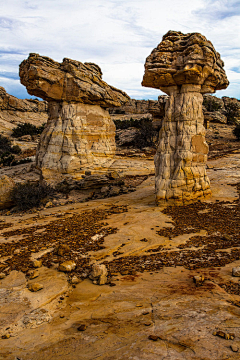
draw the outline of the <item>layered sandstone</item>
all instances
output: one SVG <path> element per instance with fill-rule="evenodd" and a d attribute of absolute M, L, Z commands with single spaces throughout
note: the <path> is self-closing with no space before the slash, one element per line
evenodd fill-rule
<path fill-rule="evenodd" d="M 47 122 L 47 102 L 43 101 L 27 99 L 19 99 L 7 93 L 3 87 L 0 87 L 0 132 L 6 136 L 11 135 L 13 129 L 19 124 L 27 122 L 37 126 L 39 126 Z"/>
<path fill-rule="evenodd" d="M 176 203 L 182 203 L 203 198 L 211 194 L 210 183 L 206 173 L 206 166 L 208 146 L 205 140 L 205 129 L 203 125 L 204 118 L 202 108 L 203 94 L 226 88 L 229 84 L 223 68 L 224 64 L 219 55 L 215 50 L 211 42 L 199 33 L 182 34 L 181 32 L 169 31 L 163 38 L 161 43 L 152 52 L 146 60 L 145 69 L 142 85 L 160 89 L 169 95 L 166 105 L 165 115 L 160 133 L 158 148 L 155 156 L 156 182 L 156 202 L 160 203 L 166 200 L 172 200 Z"/>
<path fill-rule="evenodd" d="M 47 125 L 41 137 L 37 153 L 36 163 L 45 179 L 59 180 L 59 174 L 69 174 L 75 178 L 89 168 L 94 171 L 106 170 L 110 165 L 115 151 L 115 126 L 106 108 L 113 106 L 120 106 L 130 99 L 127 94 L 109 85 L 102 80 L 102 72 L 98 65 L 91 63 L 83 63 L 69 59 L 63 59 L 62 63 L 56 62 L 49 58 L 34 54 L 30 54 L 28 59 L 23 61 L 20 65 L 20 75 L 21 83 L 26 86 L 29 94 L 38 96 L 48 101 L 49 107 L 49 116 Z"/>

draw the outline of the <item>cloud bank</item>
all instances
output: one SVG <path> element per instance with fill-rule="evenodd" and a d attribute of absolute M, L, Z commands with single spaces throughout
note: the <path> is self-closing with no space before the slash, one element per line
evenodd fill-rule
<path fill-rule="evenodd" d="M 162 93 L 155 89 L 142 88 L 141 83 L 144 71 L 144 63 L 146 58 L 168 30 L 175 30 L 185 32 L 200 32 L 212 42 L 224 61 L 227 74 L 231 85 L 225 90 L 217 93 L 217 96 L 232 96 L 240 98 L 240 6 L 239 0 L 180 0 L 118 0 L 64 0 L 33 0 L 29 1 L 9 0 L 0 5 L 0 86 L 4 86 L 9 93 L 22 98 L 29 97 L 24 87 L 20 84 L 18 74 L 18 65 L 31 51 L 50 57 L 59 62 L 66 57 L 84 62 L 88 61 L 97 63 L 103 70 L 103 79 L 110 84 L 127 92 L 132 98 L 141 99 L 155 99 Z"/>

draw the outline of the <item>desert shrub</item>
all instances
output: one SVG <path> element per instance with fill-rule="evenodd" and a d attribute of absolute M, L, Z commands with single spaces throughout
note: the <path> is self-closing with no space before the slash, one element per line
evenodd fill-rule
<path fill-rule="evenodd" d="M 221 106 L 214 97 L 204 97 L 203 101 L 203 105 L 206 109 L 207 111 L 211 112 L 216 111 L 222 108 L 221 107 Z"/>
<path fill-rule="evenodd" d="M 16 128 L 13 129 L 13 131 L 12 136 L 17 138 L 26 135 L 36 135 L 41 134 L 45 126 L 45 124 L 42 125 L 38 127 L 32 124 L 28 123 L 23 123 L 25 124 L 18 124 Z"/>
<path fill-rule="evenodd" d="M 117 130 L 119 129 L 121 130 L 126 129 L 130 127 L 141 128 L 141 122 L 147 120 L 147 121 L 151 121 L 151 120 L 147 118 L 137 119 L 130 118 L 129 120 L 113 120 L 115 124 Z"/>
<path fill-rule="evenodd" d="M 19 210 L 22 210 L 20 211 L 31 209 L 31 208 L 40 206 L 44 201 L 52 197 L 54 193 L 54 189 L 50 186 L 45 184 L 36 184 L 28 182 L 23 184 L 18 184 L 13 188 L 12 195 L 12 200 L 15 206 L 17 206 Z"/>
<path fill-rule="evenodd" d="M 120 130 L 126 129 L 130 127 L 134 127 L 139 129 L 141 133 L 137 135 L 133 141 L 131 145 L 137 148 L 141 149 L 145 147 L 152 146 L 157 142 L 159 133 L 160 127 L 157 128 L 153 126 L 152 120 L 148 118 L 142 118 L 139 120 L 131 118 L 130 120 L 114 120 L 115 125 L 117 130 L 118 129 L 122 129 Z"/>
<path fill-rule="evenodd" d="M 11 152 L 14 154 L 20 154 L 21 152 L 21 147 L 20 149 L 19 145 L 13 145 L 11 148 Z"/>
<path fill-rule="evenodd" d="M 0 155 L 5 153 L 7 152 L 11 152 L 11 144 L 10 140 L 6 137 L 2 135 L 0 135 Z"/>
<path fill-rule="evenodd" d="M 240 115 L 240 104 L 237 102 L 228 102 L 227 104 L 225 103 L 225 112 L 227 119 L 227 123 L 230 124 L 236 124 L 236 117 L 237 119 Z"/>
<path fill-rule="evenodd" d="M 240 142 L 240 124 L 237 124 L 235 128 L 233 129 L 233 133 Z"/>

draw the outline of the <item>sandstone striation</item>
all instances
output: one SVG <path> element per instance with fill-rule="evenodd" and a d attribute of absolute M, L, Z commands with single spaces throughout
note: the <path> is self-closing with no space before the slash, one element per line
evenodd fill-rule
<path fill-rule="evenodd" d="M 211 194 L 209 180 L 206 173 L 206 165 L 208 150 L 208 146 L 205 140 L 205 130 L 203 124 L 204 119 L 202 110 L 203 94 L 210 93 L 226 88 L 229 83 L 223 68 L 224 64 L 219 55 L 215 50 L 211 42 L 199 33 L 182 34 L 181 32 L 169 31 L 163 38 L 161 43 L 155 48 L 146 60 L 145 69 L 142 85 L 160 89 L 169 95 L 166 105 L 165 115 L 159 137 L 159 142 L 155 158 L 156 179 L 155 183 L 156 189 L 156 200 L 158 204 L 166 200 L 171 200 L 175 203 L 182 203 L 203 198 Z"/>
<path fill-rule="evenodd" d="M 26 86 L 29 94 L 41 97 L 49 103 L 49 114 L 47 126 L 42 134 L 37 152 L 36 165 L 41 171 L 43 178 L 55 181 L 60 174 L 69 175 L 76 177 L 86 170 L 103 171 L 110 166 L 115 150 L 115 127 L 106 108 L 112 106 L 120 106 L 130 99 L 127 94 L 109 85 L 102 80 L 102 72 L 98 65 L 91 63 L 83 63 L 65 58 L 61 64 L 51 59 L 37 54 L 30 54 L 28 59 L 23 61 L 20 65 L 20 75 L 21 83 Z"/>

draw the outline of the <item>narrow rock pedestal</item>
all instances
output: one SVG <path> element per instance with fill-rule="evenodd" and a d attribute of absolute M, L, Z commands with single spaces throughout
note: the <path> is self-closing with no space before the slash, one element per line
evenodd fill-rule
<path fill-rule="evenodd" d="M 154 158 L 156 173 L 156 201 L 158 204 L 162 201 L 173 199 L 175 203 L 182 203 L 211 195 L 210 182 L 206 173 L 206 164 L 207 160 L 208 146 L 205 140 L 205 129 L 203 125 L 204 119 L 202 109 L 202 104 L 203 98 L 200 85 L 191 85 L 187 84 L 180 87 L 174 86 L 167 88 L 166 90 L 170 96 L 166 104 L 166 112 L 160 132 L 158 148 Z"/>
<path fill-rule="evenodd" d="M 37 167 L 41 170 L 43 178 L 48 179 L 55 179 L 61 175 L 69 174 L 76 178 L 87 170 L 102 171 L 109 168 L 112 162 L 115 151 L 115 126 L 109 115 L 108 111 L 102 108 L 98 105 L 92 105 L 80 103 L 74 104 L 55 102 L 49 102 L 49 116 L 47 125 L 41 137 L 41 140 L 38 146 L 36 162 Z"/>
<path fill-rule="evenodd" d="M 112 158 L 115 153 L 115 126 L 106 108 L 113 106 L 119 107 L 130 99 L 127 94 L 109 85 L 102 80 L 102 72 L 98 65 L 91 63 L 85 63 L 65 58 L 61 64 L 47 57 L 36 54 L 30 54 L 28 58 L 20 64 L 19 73 L 22 84 L 26 86 L 28 93 L 45 99 L 48 103 L 48 121 L 45 129 L 41 136 L 36 157 L 36 165 L 41 173 L 43 179 L 51 183 L 57 183 L 67 176 L 78 180 L 88 170 L 95 172 L 105 172 L 112 163 Z"/>
<path fill-rule="evenodd" d="M 191 33 L 185 34 L 175 31 L 170 31 L 163 36 L 161 42 L 146 59 L 144 75 L 142 85 L 148 87 L 158 88 L 170 96 L 166 103 L 164 120 L 160 132 L 158 148 L 155 156 L 156 194 L 156 203 L 159 204 L 166 201 L 176 204 L 186 203 L 199 199 L 204 199 L 211 194 L 210 183 L 206 173 L 206 166 L 208 150 L 208 146 L 205 140 L 204 118 L 202 109 L 203 93 L 213 93 L 217 90 L 225 89 L 229 83 L 223 68 L 224 64 L 211 42 L 199 33 Z"/>

